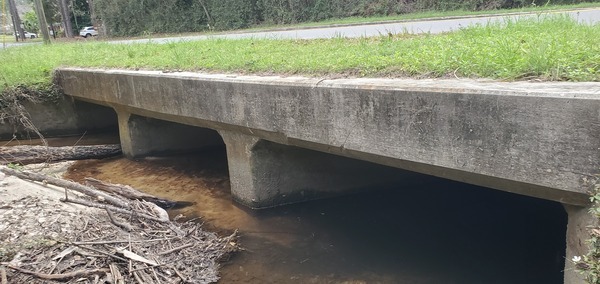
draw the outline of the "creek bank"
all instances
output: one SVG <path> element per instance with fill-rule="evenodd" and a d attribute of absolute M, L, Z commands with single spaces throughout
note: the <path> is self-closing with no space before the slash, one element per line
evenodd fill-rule
<path fill-rule="evenodd" d="M 159 283 L 166 280 L 189 283 L 212 283 L 218 280 L 219 259 L 237 250 L 235 234 L 224 238 L 203 230 L 198 222 L 155 221 L 141 217 L 144 213 L 122 214 L 59 201 L 67 195 L 64 189 L 47 184 L 45 180 L 40 183 L 28 182 L 0 172 L 0 274 L 11 283 L 74 283 L 85 279 L 86 283 L 104 283 L 109 280 L 115 283 Z M 30 165 L 25 168 L 48 174 L 48 181 L 53 179 L 49 176 L 60 177 L 73 162 L 64 162 L 50 165 Z M 129 201 L 133 211 L 153 214 L 144 201 Z M 82 195 L 69 190 L 68 199 L 86 199 Z M 89 203 L 99 203 L 99 199 L 87 199 Z M 118 225 L 124 223 L 129 225 L 127 230 Z M 4 172 L 12 172 L 5 168 Z"/>

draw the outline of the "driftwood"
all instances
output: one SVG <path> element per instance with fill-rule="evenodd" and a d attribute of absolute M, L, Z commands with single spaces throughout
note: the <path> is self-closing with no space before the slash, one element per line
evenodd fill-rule
<path fill-rule="evenodd" d="M 8 284 L 7 276 L 6 273 L 6 269 L 5 271 L 4 267 L 0 267 L 0 280 L 1 278 L 0 283 L 3 284 Z"/>
<path fill-rule="evenodd" d="M 78 183 L 48 176 L 42 174 L 26 171 L 19 171 L 11 169 L 7 167 L 0 166 L 0 172 L 17 177 L 22 179 L 40 182 L 57 186 L 63 188 L 73 190 L 82 193 L 91 197 L 98 201 L 109 203 L 107 204 L 69 198 L 60 199 L 61 201 L 82 204 L 90 207 L 94 207 L 116 211 L 123 213 L 138 214 L 142 217 L 162 222 L 168 222 L 169 218 L 168 213 L 162 208 L 155 204 L 146 202 L 146 203 L 159 217 L 149 216 L 148 214 L 140 213 L 135 213 L 129 202 L 116 192 L 114 193 L 117 195 L 112 195 L 88 186 L 82 185 Z"/>
<path fill-rule="evenodd" d="M 138 212 L 134 212 L 130 210 L 106 204 L 103 204 L 96 202 L 89 201 L 81 199 L 63 198 L 59 201 L 83 205 L 89 207 L 98 208 L 108 210 L 106 209 L 116 212 L 129 215 L 134 215 L 146 219 L 158 222 L 169 222 L 168 213 L 166 218 L 162 215 L 158 217 L 152 216 L 148 214 Z"/>
<path fill-rule="evenodd" d="M 76 146 L 53 147 L 39 146 L 32 146 L 26 145 L 20 146 L 0 147 L 0 161 L 5 164 L 12 163 L 25 164 L 49 162 L 65 160 L 77 160 L 95 158 L 103 158 L 120 155 L 121 153 L 121 148 L 119 144 L 110 144 L 108 145 Z"/>
<path fill-rule="evenodd" d="M 19 266 L 9 263 L 0 263 L 0 277 L 5 273 L 3 267 L 9 268 L 11 283 L 45 283 L 49 280 L 94 283 L 186 283 L 212 283 L 218 280 L 217 268 L 219 259 L 239 249 L 236 241 L 237 231 L 227 237 L 221 238 L 214 234 L 203 231 L 198 223 L 188 221 L 184 223 L 173 222 L 156 211 L 165 211 L 155 204 L 141 200 L 129 200 L 115 192 L 115 196 L 90 187 L 34 173 L 17 171 L 0 165 L 0 172 L 20 178 L 59 186 L 77 191 L 93 198 L 93 200 L 80 196 L 66 196 L 65 201 L 106 209 L 108 219 L 93 212 L 91 216 L 80 216 L 85 223 L 80 231 L 64 236 L 78 241 L 58 241 L 53 245 L 36 248 L 35 253 L 25 253 L 17 262 Z M 7 282 L 5 275 L 1 281 Z"/>
<path fill-rule="evenodd" d="M 11 169 L 7 167 L 0 167 L 0 172 L 23 179 L 35 181 L 54 185 L 60 187 L 70 189 L 87 195 L 93 197 L 98 200 L 104 201 L 115 206 L 123 208 L 131 208 L 126 200 L 112 196 L 101 191 L 96 190 L 87 186 L 82 185 L 78 183 L 57 178 L 52 177 L 37 173 L 25 171 L 19 171 Z"/>
<path fill-rule="evenodd" d="M 188 202 L 181 202 L 173 201 L 163 198 L 158 197 L 145 193 L 139 191 L 127 185 L 116 184 L 108 183 L 92 178 L 85 178 L 86 183 L 87 185 L 106 192 L 119 195 L 127 198 L 131 200 L 141 200 L 153 203 L 165 209 L 176 207 L 174 206 L 189 205 Z"/>
<path fill-rule="evenodd" d="M 48 274 L 40 273 L 33 271 L 25 269 L 12 265 L 5 265 L 9 268 L 25 274 L 28 274 L 44 280 L 65 280 L 74 278 L 79 277 L 83 277 L 94 274 L 107 272 L 109 270 L 105 268 L 92 269 L 84 270 L 80 270 L 72 272 L 60 274 Z"/>
<path fill-rule="evenodd" d="M 113 278 L 113 283 L 118 284 L 125 284 L 125 281 L 117 265 L 113 263 L 112 262 L 109 266 L 111 274 L 112 274 Z"/>

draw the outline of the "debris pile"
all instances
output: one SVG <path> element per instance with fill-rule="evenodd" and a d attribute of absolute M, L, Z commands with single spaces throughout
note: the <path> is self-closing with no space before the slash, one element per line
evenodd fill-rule
<path fill-rule="evenodd" d="M 0 283 L 212 283 L 217 281 L 219 261 L 238 249 L 235 233 L 225 238 L 203 230 L 198 222 L 169 220 L 165 211 L 153 203 L 141 200 L 130 200 L 114 192 L 106 193 L 94 188 L 40 174 L 0 167 L 0 171 L 11 176 L 0 183 L 5 188 L 10 188 L 10 182 L 17 182 L 17 177 L 37 182 L 37 188 L 45 188 L 54 194 L 54 198 L 37 194 L 29 195 L 16 199 L 3 199 L 0 187 Z M 56 193 L 63 191 L 61 201 L 56 200 Z"/>

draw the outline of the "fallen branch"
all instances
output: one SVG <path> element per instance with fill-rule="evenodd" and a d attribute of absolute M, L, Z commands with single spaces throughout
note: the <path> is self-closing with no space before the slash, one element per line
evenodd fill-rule
<path fill-rule="evenodd" d="M 165 255 L 171 253 L 176 252 L 183 249 L 194 246 L 194 243 L 189 243 L 184 245 L 162 252 L 158 253 L 158 255 Z"/>
<path fill-rule="evenodd" d="M 14 163 L 25 164 L 49 162 L 68 160 L 96 159 L 116 156 L 121 154 L 121 148 L 119 144 L 112 144 L 108 145 L 73 146 L 56 147 L 36 146 L 27 145 L 6 147 L 0 147 L 0 161 L 7 163 Z"/>
<path fill-rule="evenodd" d="M 68 231 L 60 238 L 68 241 L 58 241 L 50 247 L 43 247 L 27 251 L 11 264 L 34 273 L 47 273 L 38 275 L 39 279 L 27 274 L 8 270 L 11 279 L 0 284 L 14 283 L 51 282 L 78 282 L 97 283 L 102 282 L 125 283 L 213 283 L 218 280 L 217 263 L 230 253 L 239 249 L 233 235 L 225 238 L 203 231 L 197 222 L 187 222 L 181 223 L 169 220 L 164 211 L 155 204 L 145 201 L 132 201 L 123 199 L 120 195 L 113 196 L 93 188 L 86 187 L 84 194 L 91 195 L 94 200 L 72 192 L 62 200 L 87 206 L 105 209 L 108 214 L 94 210 L 84 210 L 91 215 L 73 218 L 74 228 L 82 228 L 74 231 Z M 9 174 L 37 182 L 63 185 L 54 179 L 43 175 L 19 172 L 0 166 L 0 171 Z M 128 232 L 115 228 L 115 223 L 124 222 L 132 228 Z M 118 206 L 105 202 L 114 197 Z M 34 204 L 31 200 L 23 200 L 22 205 Z M 45 209 L 55 211 L 51 204 Z M 128 204 L 127 208 L 120 207 L 121 203 Z M 61 277 L 74 277 L 66 281 Z M 83 187 L 76 184 L 75 188 L 80 189 Z M 3 272 L 0 265 L 0 277 Z M 56 231 L 62 228 L 51 228 Z M 65 188 L 65 192 L 71 191 Z"/>
<path fill-rule="evenodd" d="M 125 230 L 128 232 L 129 232 L 133 231 L 133 227 L 130 225 L 126 223 L 117 221 L 116 219 L 108 208 L 105 208 L 106 211 L 112 224 Z"/>
<path fill-rule="evenodd" d="M 140 262 L 151 265 L 152 266 L 157 266 L 159 265 L 156 261 L 150 260 L 144 257 L 125 249 L 117 249 L 117 252 L 125 257 L 134 261 Z"/>
<path fill-rule="evenodd" d="M 164 223 L 170 221 L 167 219 L 152 216 L 147 214 L 129 210 L 105 204 L 96 203 L 84 200 L 78 199 L 74 199 L 70 198 L 68 199 L 60 199 L 61 202 L 66 202 L 73 203 L 81 205 L 103 209 L 108 209 L 116 212 L 135 216 L 140 217 L 154 221 Z"/>
<path fill-rule="evenodd" d="M 126 262 L 127 260 L 111 253 L 102 250 L 96 249 L 92 247 L 81 245 L 77 245 L 73 243 L 69 242 L 61 242 L 63 243 L 74 245 L 82 249 L 84 249 L 99 253 L 103 255 L 104 255 Z M 62 241 L 58 241 L 60 242 Z"/>
<path fill-rule="evenodd" d="M 60 187 L 70 189 L 82 193 L 92 197 L 106 202 L 121 208 L 129 208 L 130 206 L 127 202 L 123 200 L 110 195 L 103 192 L 87 186 L 82 185 L 78 183 L 61 179 L 48 176 L 42 174 L 25 171 L 20 171 L 14 170 L 4 166 L 0 166 L 0 172 L 23 179 L 45 183 L 53 185 Z"/>
<path fill-rule="evenodd" d="M 128 209 L 132 209 L 129 203 L 121 199 L 98 190 L 91 187 L 85 186 L 78 183 L 31 172 L 14 170 L 4 166 L 0 166 L 0 172 L 23 179 L 35 181 L 50 184 L 82 193 L 101 201 L 105 201 L 111 205 L 106 204 L 94 203 L 87 201 L 68 198 L 60 199 L 61 201 L 74 203 L 91 207 L 106 209 L 126 214 L 131 214 L 155 221 L 162 222 L 169 222 L 168 214 L 161 208 L 154 204 L 148 203 L 154 207 L 155 214 L 156 212 L 159 217 L 156 217 L 146 214 L 130 210 Z"/>
<path fill-rule="evenodd" d="M 178 238 L 163 238 L 159 239 L 152 239 L 136 241 L 126 240 L 103 241 L 88 241 L 72 242 L 73 244 L 78 245 L 89 245 L 106 244 L 110 244 L 131 243 L 138 243 L 145 242 L 143 243 L 152 242 L 158 242 L 156 241 L 162 242 L 172 240 Z"/>
<path fill-rule="evenodd" d="M 93 178 L 85 178 L 86 184 L 87 185 L 100 190 L 110 193 L 117 194 L 131 200 L 141 200 L 153 203 L 161 207 L 166 209 L 174 207 L 178 202 L 169 200 L 145 193 L 139 191 L 127 185 L 107 183 Z"/>
<path fill-rule="evenodd" d="M 111 283 L 120 284 L 125 284 L 125 282 L 123 277 L 119 270 L 117 265 L 113 263 L 112 263 L 110 264 L 109 265 L 110 271 L 113 277 L 113 282 Z"/>
<path fill-rule="evenodd" d="M 3 284 L 8 284 L 7 276 L 6 271 L 4 267 L 0 267 L 0 275 L 1 281 L 0 283 Z"/>
<path fill-rule="evenodd" d="M 31 275 L 38 278 L 46 280 L 66 280 L 78 277 L 85 277 L 93 274 L 100 273 L 105 273 L 111 270 L 104 268 L 84 270 L 80 270 L 72 272 L 60 274 L 48 274 L 40 273 L 15 266 L 11 265 L 7 265 L 5 266 L 21 273 Z"/>

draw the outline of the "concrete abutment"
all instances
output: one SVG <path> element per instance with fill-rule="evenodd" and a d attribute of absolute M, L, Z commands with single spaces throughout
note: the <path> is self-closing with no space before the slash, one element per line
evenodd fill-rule
<path fill-rule="evenodd" d="M 572 260 L 574 256 L 581 256 L 586 255 L 589 249 L 589 244 L 587 243 L 590 238 L 590 229 L 599 225 L 599 221 L 590 211 L 590 207 L 582 207 L 570 205 L 563 205 L 568 215 L 568 223 L 566 233 L 566 249 L 565 258 L 564 281 L 565 284 L 584 284 L 588 283 L 585 279 L 583 275 L 576 270 L 575 264 Z"/>

